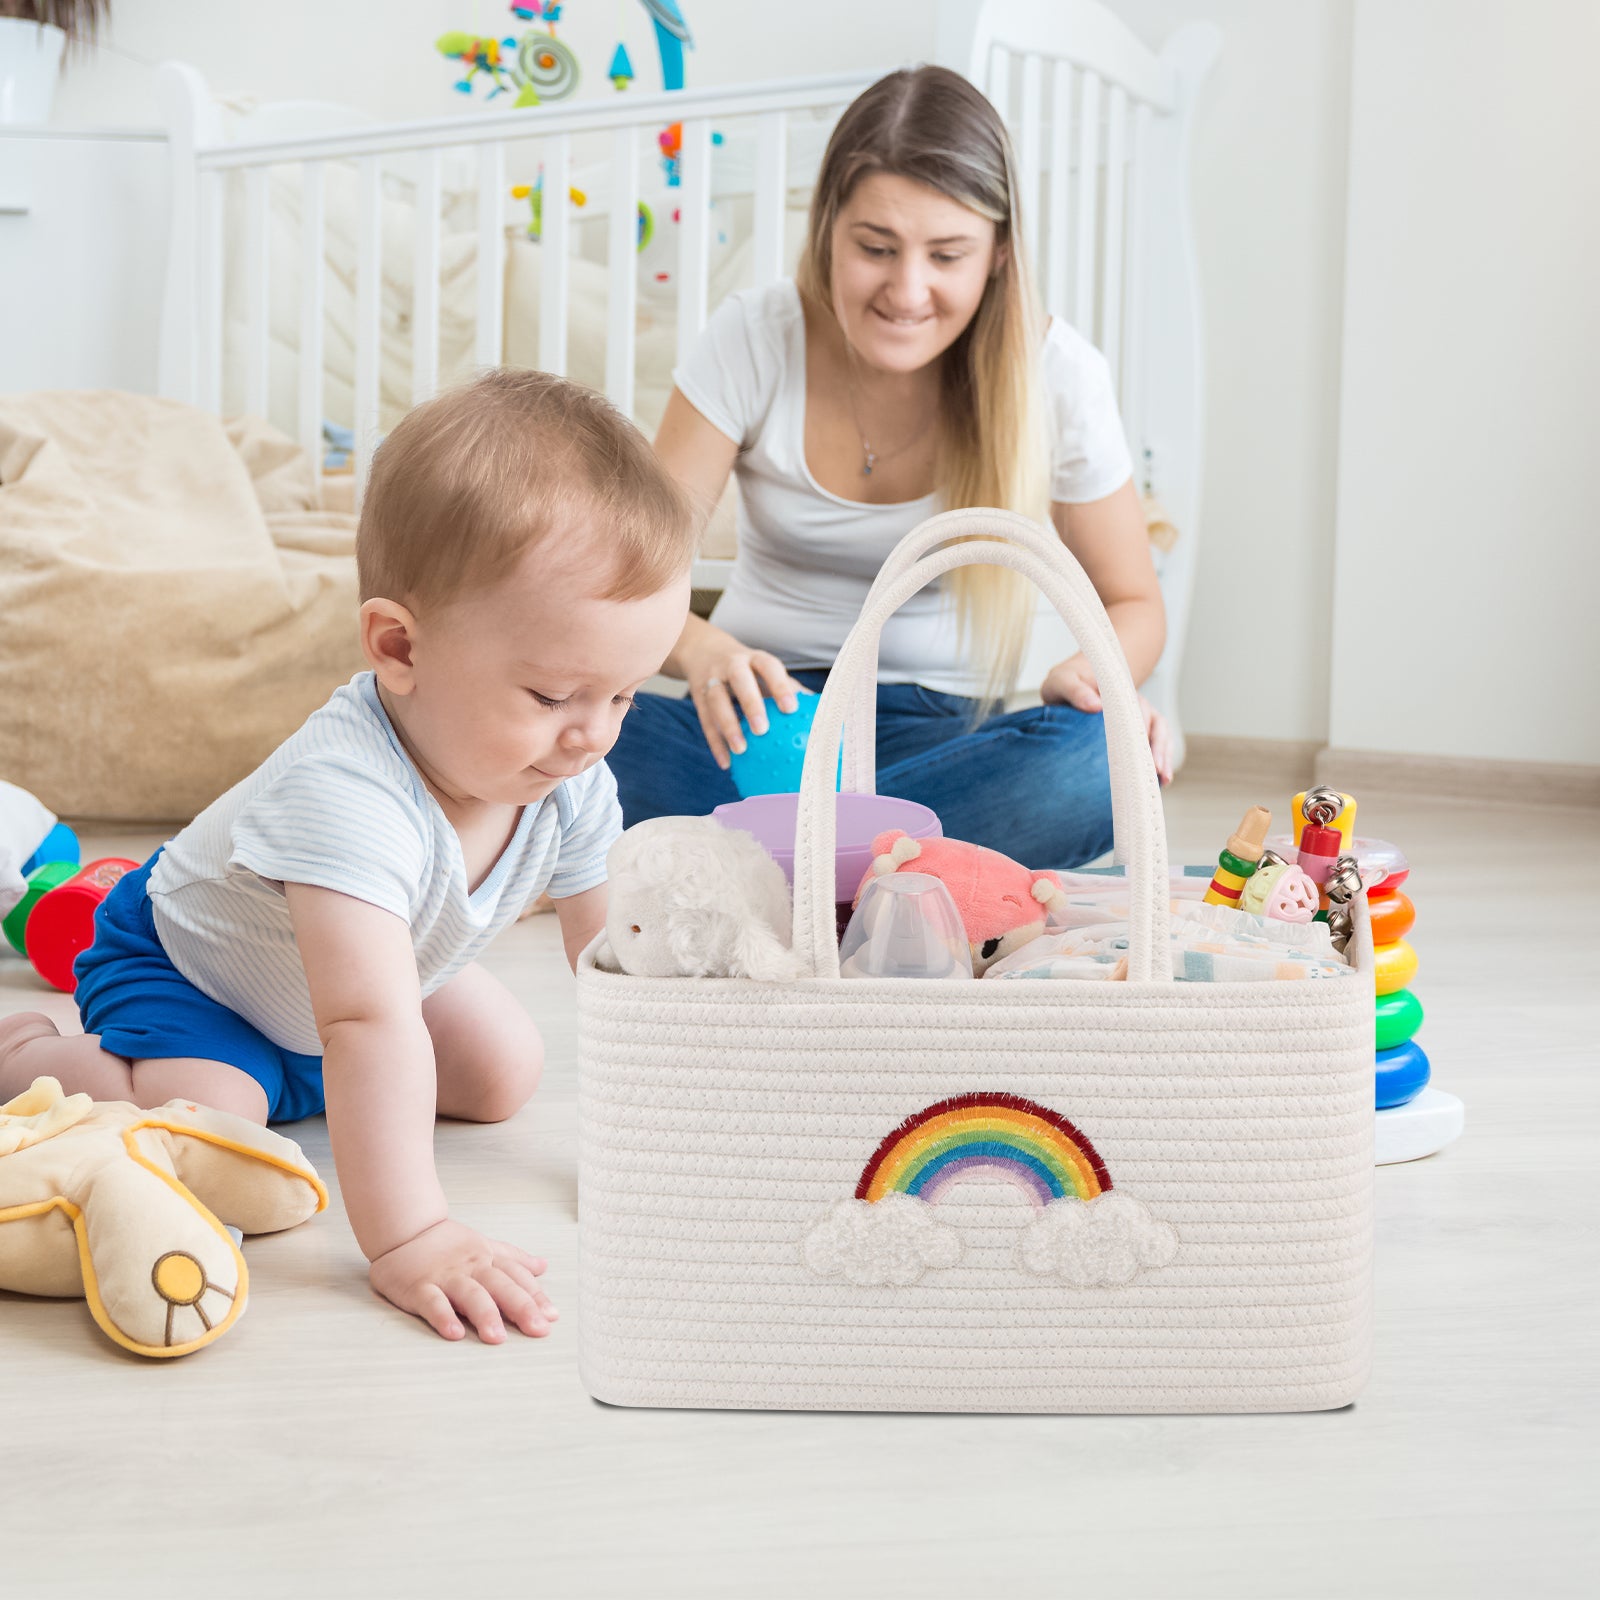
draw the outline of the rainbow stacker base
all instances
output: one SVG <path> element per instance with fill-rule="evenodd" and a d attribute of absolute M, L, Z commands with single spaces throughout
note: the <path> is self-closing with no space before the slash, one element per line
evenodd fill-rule
<path fill-rule="evenodd" d="M 1428 1086 L 1406 1104 L 1376 1111 L 1375 1165 L 1386 1165 L 1414 1161 L 1437 1153 L 1460 1136 L 1464 1128 L 1464 1105 L 1457 1096 Z"/>

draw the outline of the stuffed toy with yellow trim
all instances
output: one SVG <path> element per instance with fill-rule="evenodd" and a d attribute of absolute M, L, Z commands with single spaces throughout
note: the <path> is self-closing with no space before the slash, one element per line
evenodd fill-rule
<path fill-rule="evenodd" d="M 327 1190 L 294 1142 L 244 1119 L 177 1099 L 155 1109 L 64 1094 L 55 1078 L 41 1077 L 23 1094 L 0 1107 L 0 1289 L 41 1296 L 86 1298 L 95 1320 L 112 1340 L 138 1354 L 155 1357 L 186 1355 L 220 1337 L 242 1314 L 249 1289 L 246 1263 L 226 1225 L 250 1234 L 286 1230 L 327 1205 Z"/>

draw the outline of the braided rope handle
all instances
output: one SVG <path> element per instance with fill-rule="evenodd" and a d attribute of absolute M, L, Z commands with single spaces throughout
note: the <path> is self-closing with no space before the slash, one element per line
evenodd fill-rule
<path fill-rule="evenodd" d="M 1130 895 L 1129 980 L 1171 981 L 1168 866 L 1161 795 L 1135 687 L 1103 605 L 1081 566 L 1059 541 L 1015 512 L 964 510 L 933 517 L 906 536 L 882 568 L 825 684 L 809 739 L 799 798 L 795 856 L 794 948 L 816 978 L 836 978 L 839 972 L 833 908 L 834 856 L 836 837 L 833 776 L 842 740 L 845 748 L 844 790 L 873 793 L 877 662 L 882 627 L 906 600 L 943 573 L 968 565 L 990 563 L 1020 571 L 1046 594 L 1071 629 L 1095 673 L 1103 698 L 1116 842 L 1127 864 Z M 935 549 L 953 538 L 966 542 Z"/>

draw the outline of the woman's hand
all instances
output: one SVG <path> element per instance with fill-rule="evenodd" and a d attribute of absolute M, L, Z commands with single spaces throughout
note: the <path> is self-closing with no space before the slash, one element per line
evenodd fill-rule
<path fill-rule="evenodd" d="M 719 767 L 726 771 L 730 767 L 729 749 L 743 754 L 745 741 L 738 714 L 741 707 L 752 732 L 759 735 L 768 731 L 763 696 L 772 696 L 784 712 L 794 712 L 801 687 L 789 675 L 778 658 L 768 652 L 750 649 L 722 629 L 706 624 L 685 634 L 676 653 L 676 663 L 686 680 L 706 741 Z"/>
<path fill-rule="evenodd" d="M 1082 711 L 1091 713 L 1103 711 L 1103 700 L 1093 671 L 1084 654 L 1080 653 L 1050 669 L 1041 687 L 1041 700 L 1047 704 L 1069 704 Z M 1173 774 L 1170 730 L 1165 719 L 1142 694 L 1138 697 L 1159 781 L 1164 785 L 1171 781 Z"/>

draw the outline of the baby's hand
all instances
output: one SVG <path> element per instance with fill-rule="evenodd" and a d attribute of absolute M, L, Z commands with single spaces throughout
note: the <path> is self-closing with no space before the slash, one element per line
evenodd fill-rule
<path fill-rule="evenodd" d="M 376 1291 L 401 1309 L 424 1319 L 443 1337 L 453 1340 L 464 1337 L 463 1319 L 472 1325 L 481 1342 L 498 1343 L 504 1340 L 506 1319 L 528 1336 L 543 1337 L 558 1314 L 537 1282 L 547 1263 L 514 1246 L 487 1238 L 448 1218 L 371 1261 L 369 1278 Z"/>

